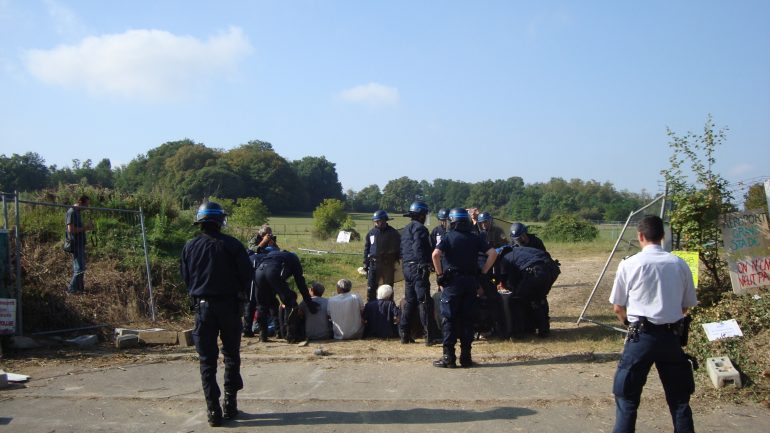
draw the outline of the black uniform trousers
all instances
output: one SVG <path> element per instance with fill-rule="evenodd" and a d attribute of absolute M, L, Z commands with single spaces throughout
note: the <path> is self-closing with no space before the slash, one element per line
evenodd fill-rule
<path fill-rule="evenodd" d="M 258 321 L 261 329 L 267 329 L 268 324 L 268 320 L 271 310 L 276 310 L 277 305 L 276 298 L 276 294 L 287 310 L 287 314 L 295 315 L 294 310 L 298 307 L 297 300 L 297 294 L 291 289 L 286 281 L 281 275 L 282 267 L 277 265 L 265 264 L 261 264 L 255 273 L 255 283 L 257 287 Z M 283 336 L 286 337 L 286 332 L 282 332 Z M 295 334 L 297 330 L 293 330 Z"/>
<path fill-rule="evenodd" d="M 408 262 L 403 264 L 404 277 L 405 281 L 405 304 L 401 316 L 400 327 L 402 335 L 410 336 L 410 325 L 413 320 L 415 310 L 419 310 L 419 316 L 423 327 L 425 331 L 425 337 L 428 342 L 438 338 L 438 328 L 434 320 L 433 301 L 430 295 L 430 282 L 429 278 L 430 274 L 426 269 L 421 273 L 418 268 L 418 264 L 414 262 Z"/>
<path fill-rule="evenodd" d="M 689 433 L 694 431 L 692 412 L 689 404 L 690 396 L 694 391 L 694 379 L 691 365 L 680 345 L 680 337 L 664 327 L 647 326 L 640 332 L 638 341 L 626 341 L 622 355 L 618 365 L 613 384 L 613 392 L 616 402 L 616 421 L 613 433 L 625 433 L 634 432 L 638 409 L 643 388 L 652 365 L 655 365 L 662 383 L 672 419 L 675 433 Z"/>
<path fill-rule="evenodd" d="M 222 341 L 222 353 L 224 357 L 224 390 L 229 391 L 237 391 L 243 388 L 243 382 L 240 373 L 240 343 L 241 335 L 240 302 L 234 298 L 225 299 L 213 298 L 198 299 L 196 304 L 195 326 L 192 333 L 194 343 L 199 356 L 201 380 L 205 398 L 209 405 L 218 404 L 221 393 L 216 379 L 219 350 L 217 341 L 219 337 Z"/>
<path fill-rule="evenodd" d="M 477 295 L 478 280 L 475 276 L 455 274 L 450 282 L 441 292 L 440 310 L 442 318 L 443 344 L 445 352 L 453 354 L 455 345 L 458 339 L 460 339 L 461 355 L 470 358 L 471 346 L 474 336 L 474 329 L 473 325 L 475 313 L 477 306 Z"/>
<path fill-rule="evenodd" d="M 511 305 L 515 313 L 514 324 L 514 334 L 518 334 L 536 329 L 543 335 L 547 334 L 550 330 L 549 306 L 546 298 L 553 282 L 553 276 L 545 264 L 538 263 L 524 270 L 513 294 L 515 298 Z"/>
<path fill-rule="evenodd" d="M 480 283 L 483 290 L 485 301 L 484 306 L 493 323 L 493 336 L 501 338 L 509 338 L 509 332 L 506 326 L 505 317 L 503 307 L 503 300 L 494 283 L 489 279 L 480 279 Z"/>
<path fill-rule="evenodd" d="M 395 281 L 395 260 L 370 258 L 369 260 L 367 278 L 367 302 L 377 299 L 377 290 L 380 284 L 386 284 L 392 287 Z"/>

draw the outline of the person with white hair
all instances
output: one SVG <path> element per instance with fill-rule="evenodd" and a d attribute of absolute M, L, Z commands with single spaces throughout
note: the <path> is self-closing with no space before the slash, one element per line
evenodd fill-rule
<path fill-rule="evenodd" d="M 386 339 L 399 337 L 397 326 L 399 314 L 399 309 L 393 300 L 393 288 L 389 285 L 380 285 L 377 290 L 377 299 L 367 303 L 364 308 L 364 338 L 379 338 Z"/>
<path fill-rule="evenodd" d="M 337 294 L 328 300 L 327 307 L 329 318 L 332 322 L 333 336 L 335 340 L 352 339 L 358 339 L 362 337 L 363 329 L 362 311 L 364 307 L 363 302 L 359 296 L 351 292 L 352 286 L 352 282 L 347 279 L 342 279 L 337 282 Z"/>

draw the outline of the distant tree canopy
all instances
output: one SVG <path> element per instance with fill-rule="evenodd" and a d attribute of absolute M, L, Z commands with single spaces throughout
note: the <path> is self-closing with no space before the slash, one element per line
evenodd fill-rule
<path fill-rule="evenodd" d="M 193 207 L 206 197 L 214 196 L 235 201 L 246 198 L 258 198 L 269 213 L 314 210 L 328 198 L 342 202 L 347 212 L 372 212 L 382 209 L 392 212 L 404 212 L 415 199 L 424 200 L 434 212 L 443 207 L 477 207 L 500 218 L 530 221 L 546 221 L 557 215 L 572 214 L 588 220 L 621 221 L 651 198 L 647 195 L 617 191 L 611 183 L 554 178 L 544 183 L 526 184 L 521 177 L 516 176 L 505 179 L 490 179 L 474 183 L 450 179 L 418 180 L 402 177 L 388 181 L 382 189 L 374 183 L 358 191 L 348 190 L 343 194 L 335 164 L 322 156 L 306 156 L 292 162 L 278 154 L 269 142 L 253 140 L 229 150 L 213 148 L 189 139 L 166 142 L 137 157 L 124 166 L 113 168 L 109 159 L 104 159 L 94 166 L 91 160 L 73 160 L 71 167 L 46 167 L 44 159 L 36 153 L 0 155 L 0 191 L 33 191 L 63 184 L 83 184 L 117 189 L 120 193 L 160 196 L 185 208 Z"/>

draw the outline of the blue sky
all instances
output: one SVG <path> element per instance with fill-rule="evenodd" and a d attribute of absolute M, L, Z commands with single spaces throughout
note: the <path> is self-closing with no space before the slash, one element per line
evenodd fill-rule
<path fill-rule="evenodd" d="M 216 1 L 40 1 L 0 0 L 0 154 L 38 152 L 48 164 L 71 165 L 71 159 L 110 159 L 116 167 L 165 142 L 187 138 L 214 148 L 229 149 L 255 139 L 271 142 L 277 152 L 288 159 L 322 155 L 335 164 L 344 189 L 356 190 L 403 176 L 418 180 L 444 178 L 474 182 L 520 175 L 528 184 L 556 177 L 611 182 L 619 189 L 655 193 L 661 190 L 660 170 L 669 167 L 668 127 L 680 134 L 701 131 L 709 112 L 719 127 L 730 127 L 726 144 L 717 150 L 717 169 L 741 194 L 745 184 L 770 177 L 770 2 L 762 1 L 571 1 Z"/>

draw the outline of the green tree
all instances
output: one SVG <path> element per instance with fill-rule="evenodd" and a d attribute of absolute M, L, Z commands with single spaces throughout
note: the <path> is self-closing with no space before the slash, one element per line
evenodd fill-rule
<path fill-rule="evenodd" d="M 407 177 L 402 177 L 397 179 L 389 181 L 384 188 L 380 204 L 381 209 L 389 211 L 406 211 L 415 199 L 423 195 L 418 182 Z"/>
<path fill-rule="evenodd" d="M 373 212 L 379 209 L 382 194 L 377 184 L 373 184 L 363 188 L 357 192 L 350 190 L 348 190 L 346 202 L 348 209 L 358 212 Z"/>
<path fill-rule="evenodd" d="M 325 239 L 331 236 L 341 228 L 348 218 L 347 214 L 344 210 L 344 204 L 341 200 L 335 199 L 326 199 L 313 211 L 314 227 L 314 234 L 321 239 Z"/>
<path fill-rule="evenodd" d="M 563 242 L 582 242 L 591 241 L 597 238 L 599 232 L 597 227 L 584 219 L 575 215 L 565 214 L 556 216 L 547 222 L 542 232 L 544 239 L 549 240 Z"/>
<path fill-rule="evenodd" d="M 247 197 L 238 199 L 232 211 L 232 215 L 229 219 L 233 224 L 246 227 L 257 227 L 267 222 L 270 215 L 268 210 L 260 198 L 256 197 Z"/>
<path fill-rule="evenodd" d="M 243 196 L 259 196 L 268 208 L 274 212 L 303 209 L 307 201 L 307 192 L 303 189 L 302 184 L 296 173 L 287 160 L 276 153 L 269 143 L 255 140 L 224 153 L 224 157 L 233 171 L 241 177 L 244 183 Z"/>
<path fill-rule="evenodd" d="M 23 155 L 14 154 L 10 157 L 6 157 L 4 154 L 0 155 L 0 191 L 10 192 L 17 191 L 31 191 L 41 189 L 47 185 L 50 175 L 49 169 L 45 165 L 45 161 L 39 154 L 32 152 L 28 152 Z"/>
<path fill-rule="evenodd" d="M 763 212 L 768 213 L 768 203 L 764 185 L 761 183 L 750 186 L 744 197 L 744 207 L 746 211 Z"/>
<path fill-rule="evenodd" d="M 307 209 L 313 209 L 326 198 L 343 199 L 342 186 L 338 179 L 335 164 L 330 162 L 324 157 L 316 157 L 308 156 L 299 160 L 293 161 L 291 164 L 303 186 L 308 196 Z"/>
<path fill-rule="evenodd" d="M 674 248 L 697 251 L 701 262 L 705 268 L 707 279 L 701 279 L 700 290 L 702 297 L 701 301 L 705 303 L 716 301 L 723 292 L 729 290 L 729 281 L 725 261 L 719 256 L 719 246 L 721 242 L 720 219 L 726 213 L 734 211 L 731 194 L 727 188 L 727 181 L 714 171 L 716 148 L 725 141 L 727 128 L 716 129 L 711 115 L 708 115 L 702 135 L 690 132 L 680 136 L 668 129 L 669 143 L 672 153 L 669 159 L 671 168 L 661 171 L 667 182 L 672 208 L 670 221 L 673 235 Z M 689 171 L 684 170 L 689 165 Z"/>

